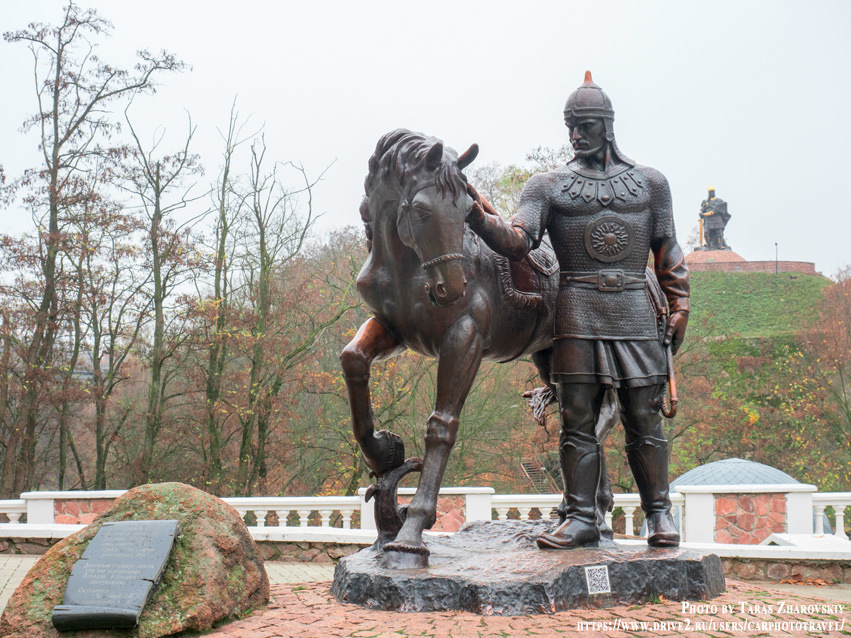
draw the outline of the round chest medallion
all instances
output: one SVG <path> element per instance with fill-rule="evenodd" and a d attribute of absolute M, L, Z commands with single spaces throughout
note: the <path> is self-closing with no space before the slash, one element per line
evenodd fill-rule
<path fill-rule="evenodd" d="M 619 261 L 628 257 L 632 250 L 634 233 L 631 224 L 623 218 L 610 215 L 599 218 L 589 223 L 585 231 L 585 247 L 590 256 L 605 263 L 611 263 Z"/>

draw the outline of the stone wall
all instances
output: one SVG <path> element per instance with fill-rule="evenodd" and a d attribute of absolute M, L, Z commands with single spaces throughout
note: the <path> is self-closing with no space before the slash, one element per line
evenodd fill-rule
<path fill-rule="evenodd" d="M 719 261 L 713 262 L 707 261 L 698 263 L 687 261 L 688 269 L 693 272 L 759 272 L 763 273 L 788 272 L 799 272 L 803 274 L 816 275 L 815 264 L 811 262 L 787 261 Z"/>
<path fill-rule="evenodd" d="M 786 518 L 786 499 L 783 493 L 738 493 L 734 494 L 718 494 L 715 498 L 715 542 L 739 544 L 759 544 L 773 533 L 783 533 L 787 531 Z"/>
<path fill-rule="evenodd" d="M 94 499 L 64 500 L 54 500 L 54 515 L 55 523 L 60 524 L 75 524 L 88 525 L 93 522 L 98 515 L 106 511 L 112 507 L 114 503 L 114 499 Z"/>
<path fill-rule="evenodd" d="M 19 555 L 41 555 L 45 553 L 54 545 L 63 539 L 28 538 L 14 537 L 7 537 L 5 538 L 0 538 L 0 555 L 4 554 Z"/>
<path fill-rule="evenodd" d="M 722 557 L 722 567 L 726 577 L 744 580 L 765 581 L 777 582 L 786 581 L 806 582 L 810 580 L 821 580 L 831 583 L 838 583 L 851 584 L 851 561 L 844 560 L 830 561 L 802 560 L 797 561 L 793 560 L 783 561 L 726 557 Z"/>
<path fill-rule="evenodd" d="M 432 531 L 455 532 L 466 522 L 466 499 L 464 495 L 455 495 L 453 496 L 439 496 L 437 504 L 436 515 L 436 522 L 434 526 L 429 529 Z M 400 505 L 409 503 L 412 497 L 404 496 L 399 496 L 398 499 Z"/>
<path fill-rule="evenodd" d="M 264 560 L 282 562 L 306 562 L 331 564 L 337 562 L 340 558 L 352 554 L 369 545 L 369 543 L 302 542 L 260 541 L 256 541 Z M 0 554 L 25 555 L 41 555 L 63 539 L 5 537 L 0 539 Z"/>
<path fill-rule="evenodd" d="M 265 561 L 286 562 L 304 562 L 326 564 L 336 563 L 340 558 L 353 554 L 368 546 L 368 544 L 347 544 L 327 542 L 292 542 L 256 541 L 257 545 Z"/>
<path fill-rule="evenodd" d="M 805 582 L 812 579 L 823 580 L 829 583 L 840 583 L 851 584 L 851 561 L 844 560 L 826 561 L 805 560 L 789 561 L 727 557 L 721 559 L 725 577 L 747 580 L 780 582 L 786 580 Z M 341 558 L 355 553 L 369 544 L 349 544 L 326 542 L 292 542 L 258 541 L 257 545 L 266 561 L 289 562 L 304 562 L 324 564 L 334 564 Z M 15 538 L 0 538 L 0 554 L 15 554 L 42 555 L 61 539 Z"/>

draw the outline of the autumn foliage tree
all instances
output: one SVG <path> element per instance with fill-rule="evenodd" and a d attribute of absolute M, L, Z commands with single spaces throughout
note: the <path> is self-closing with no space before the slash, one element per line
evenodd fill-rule
<path fill-rule="evenodd" d="M 824 426 L 824 432 L 806 434 L 823 442 L 823 462 L 825 469 L 821 485 L 827 488 L 847 490 L 851 483 L 851 267 L 846 267 L 837 274 L 835 283 L 825 291 L 818 317 L 817 330 L 802 335 L 802 346 L 794 360 L 795 368 L 799 376 L 799 384 L 805 387 L 801 409 L 808 414 L 815 415 Z"/>
<path fill-rule="evenodd" d="M 155 79 L 162 73 L 182 70 L 183 64 L 166 52 L 156 55 L 144 51 L 138 52 L 139 62 L 132 70 L 123 70 L 100 60 L 96 53 L 96 40 L 110 32 L 111 25 L 94 11 L 81 9 L 70 1 L 58 26 L 31 24 L 25 29 L 4 34 L 5 41 L 27 45 L 33 54 L 37 109 L 24 123 L 24 130 L 36 132 L 42 154 L 41 165 L 28 170 L 6 188 L 21 194 L 36 223 L 39 272 L 40 299 L 33 308 L 32 331 L 17 354 L 21 369 L 20 383 L 16 385 L 16 414 L 6 413 L 6 448 L 3 458 L 2 495 L 16 494 L 31 485 L 37 445 L 35 434 L 40 416 L 40 400 L 48 394 L 45 387 L 52 375 L 51 369 L 55 362 L 54 349 L 61 329 L 63 309 L 60 304 L 61 262 L 66 240 L 68 216 L 91 192 L 87 185 L 93 163 L 104 154 L 119 124 L 108 111 L 117 102 L 135 93 L 153 93 Z"/>
<path fill-rule="evenodd" d="M 120 186 L 132 196 L 144 237 L 144 272 L 148 273 L 149 284 L 142 292 L 150 307 L 149 342 L 142 355 L 149 371 L 147 401 L 144 418 L 144 429 L 138 461 L 136 477 L 139 482 L 148 482 L 155 464 L 155 448 L 170 401 L 179 395 L 170 388 L 180 370 L 177 365 L 169 365 L 176 357 L 184 338 L 185 316 L 177 307 L 177 291 L 190 280 L 197 260 L 192 232 L 195 219 L 180 222 L 176 221 L 176 214 L 201 196 L 191 195 L 193 184 L 185 182 L 202 173 L 199 157 L 189 151 L 195 130 L 190 121 L 182 147 L 173 152 L 162 152 L 159 147 L 165 131 L 160 131 L 149 148 L 142 142 L 130 119 L 128 107 L 125 114 L 133 143 L 116 151 L 123 155 L 123 172 Z"/>

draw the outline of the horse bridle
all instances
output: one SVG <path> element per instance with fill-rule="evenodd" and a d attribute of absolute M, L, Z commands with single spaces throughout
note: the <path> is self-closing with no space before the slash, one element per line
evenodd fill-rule
<path fill-rule="evenodd" d="M 409 226 L 409 232 L 413 238 L 413 230 L 410 225 L 411 224 L 407 209 L 411 200 L 421 191 L 436 184 L 436 180 L 432 179 L 419 184 L 414 188 L 409 191 L 407 191 L 400 205 L 400 209 L 403 209 Z M 422 263 L 421 268 L 426 270 L 436 265 L 450 261 L 463 260 L 465 256 L 463 253 L 448 253 Z"/>

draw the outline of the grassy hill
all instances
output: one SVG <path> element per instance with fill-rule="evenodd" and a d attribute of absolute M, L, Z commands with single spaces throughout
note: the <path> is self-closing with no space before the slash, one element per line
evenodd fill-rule
<path fill-rule="evenodd" d="M 689 330 L 699 333 L 730 336 L 737 335 L 744 338 L 757 337 L 773 337 L 793 334 L 811 326 L 816 316 L 823 290 L 831 284 L 830 280 L 820 275 L 807 275 L 799 273 L 756 273 L 692 272 L 690 276 L 691 286 L 691 307 Z"/>

